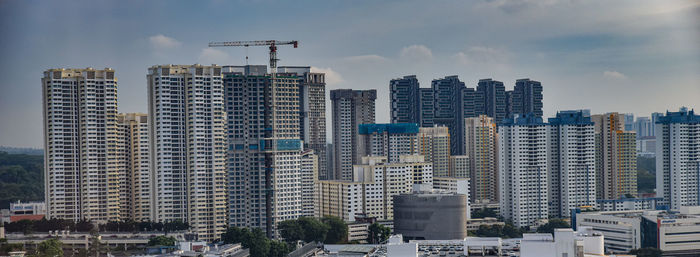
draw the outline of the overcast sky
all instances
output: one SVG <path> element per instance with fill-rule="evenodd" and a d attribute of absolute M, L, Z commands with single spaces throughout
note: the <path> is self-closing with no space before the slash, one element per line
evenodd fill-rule
<path fill-rule="evenodd" d="M 246 48 L 207 48 L 208 41 L 245 40 L 300 40 L 300 48 L 280 47 L 280 65 L 305 65 L 326 73 L 327 91 L 340 88 L 378 89 L 377 122 L 389 122 L 388 84 L 390 79 L 412 74 L 417 75 L 422 87 L 429 87 L 432 79 L 455 74 L 471 88 L 482 78 L 493 78 L 504 82 L 510 90 L 518 78 L 529 78 L 541 81 L 544 88 L 544 113 L 548 118 L 560 110 L 587 108 L 593 113 L 614 112 L 631 112 L 638 116 L 648 116 L 652 112 L 674 111 L 683 106 L 697 109 L 700 105 L 700 1 L 590 1 L 568 0 L 406 1 L 133 1 L 56 1 L 0 0 L 0 146 L 42 147 L 42 130 L 41 77 L 44 70 L 51 68 L 111 67 L 117 71 L 120 112 L 147 112 L 146 70 L 154 64 L 200 64 L 245 65 Z M 267 48 L 252 47 L 247 50 L 251 64 L 266 64 Z"/>

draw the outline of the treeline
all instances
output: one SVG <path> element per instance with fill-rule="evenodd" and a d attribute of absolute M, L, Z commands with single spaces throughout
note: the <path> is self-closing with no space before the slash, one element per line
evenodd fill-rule
<path fill-rule="evenodd" d="M 128 232 L 151 231 L 159 231 L 163 232 L 188 230 L 189 226 L 186 222 L 176 221 L 163 223 L 159 222 L 137 222 L 129 220 L 123 221 L 117 221 L 109 222 L 100 226 L 96 226 L 89 221 L 85 220 L 74 222 L 70 220 L 59 219 L 23 220 L 4 224 L 6 232 L 10 233 L 17 232 L 21 232 L 26 234 L 30 234 L 34 232 L 44 232 L 60 230 L 67 230 L 75 232 Z"/>
<path fill-rule="evenodd" d="M 5 152 L 0 152 L 0 209 L 4 209 L 9 208 L 9 204 L 18 200 L 25 201 L 43 201 L 44 197 L 43 166 L 43 155 L 11 154 Z"/>
<path fill-rule="evenodd" d="M 265 233 L 259 228 L 250 229 L 246 228 L 230 227 L 221 237 L 221 241 L 225 244 L 241 243 L 242 246 L 249 249 L 251 257 L 282 257 L 295 250 L 296 242 L 300 240 L 304 242 L 323 242 L 329 244 L 338 244 L 347 243 L 348 226 L 341 218 L 328 216 L 320 219 L 311 217 L 303 217 L 293 220 L 288 220 L 280 222 L 278 226 L 278 230 L 284 241 L 273 240 L 266 237 Z"/>

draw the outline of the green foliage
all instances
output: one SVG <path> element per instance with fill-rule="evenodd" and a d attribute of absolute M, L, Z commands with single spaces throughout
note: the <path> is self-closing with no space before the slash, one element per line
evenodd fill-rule
<path fill-rule="evenodd" d="M 6 242 L 6 238 L 4 241 L 5 242 L 0 242 L 0 255 L 3 256 L 9 256 L 9 252 L 15 251 L 19 251 L 24 249 L 23 245 L 19 243 L 15 244 L 10 244 Z"/>
<path fill-rule="evenodd" d="M 647 247 L 643 248 L 630 250 L 629 254 L 637 255 L 637 257 L 661 257 L 663 253 L 663 251 L 657 248 L 650 247 Z"/>
<path fill-rule="evenodd" d="M 149 238 L 148 245 L 151 246 L 175 246 L 176 242 L 177 242 L 175 238 L 173 237 L 161 236 L 157 236 L 150 239 Z"/>
<path fill-rule="evenodd" d="M 279 223 L 278 228 L 282 237 L 288 243 L 292 243 L 298 240 L 303 240 L 305 235 L 304 230 L 301 226 L 297 220 L 286 220 Z"/>
<path fill-rule="evenodd" d="M 314 242 L 312 241 L 320 242 L 324 241 L 327 236 L 329 229 L 330 231 L 330 226 L 327 224 L 322 222 L 318 219 L 310 217 L 301 217 L 297 219 L 297 222 L 303 230 L 304 235 L 303 240 L 306 242 Z"/>
<path fill-rule="evenodd" d="M 43 168 L 43 155 L 9 154 L 5 152 L 0 152 L 0 209 L 9 208 L 10 203 L 18 200 L 25 201 L 42 201 L 44 197 Z"/>
<path fill-rule="evenodd" d="M 481 209 L 473 209 L 471 213 L 471 218 L 475 219 L 479 218 L 492 217 L 497 218 L 498 216 L 493 209 L 483 208 Z"/>
<path fill-rule="evenodd" d="M 565 221 L 561 219 L 550 219 L 547 223 L 537 228 L 537 233 L 553 233 L 555 228 L 569 228 L 571 227 L 568 222 Z"/>
<path fill-rule="evenodd" d="M 475 233 L 477 237 L 492 237 L 513 238 L 518 238 L 522 237 L 522 235 L 526 230 L 516 227 L 509 223 L 506 223 L 504 226 L 500 225 L 481 225 Z"/>
<path fill-rule="evenodd" d="M 221 241 L 225 244 L 241 243 L 242 246 L 249 249 L 251 257 L 280 256 L 286 255 L 285 251 L 289 251 L 289 247 L 285 243 L 268 239 L 262 230 L 258 228 L 251 230 L 246 228 L 230 227 L 221 237 Z M 279 244 L 285 244 L 284 248 Z"/>
<path fill-rule="evenodd" d="M 62 242 L 56 239 L 50 239 L 45 241 L 44 241 L 39 244 L 37 250 L 37 256 L 40 257 L 56 257 L 63 256 L 62 243 Z"/>
<path fill-rule="evenodd" d="M 656 185 L 656 179 L 655 175 L 656 169 L 656 162 L 655 158 L 637 157 L 637 178 L 638 192 L 643 193 L 650 193 L 655 191 Z"/>
<path fill-rule="evenodd" d="M 337 217 L 331 216 L 327 216 L 322 219 L 323 223 L 328 224 L 329 228 L 328 232 L 325 238 L 324 243 L 329 244 L 337 244 L 346 243 L 347 241 L 348 227 L 346 223 L 341 219 Z"/>
<path fill-rule="evenodd" d="M 275 257 L 286 257 L 289 252 L 291 252 L 291 247 L 289 247 L 289 245 L 284 242 L 274 240 L 270 240 L 270 247 L 269 254 L 266 256 Z"/>
<path fill-rule="evenodd" d="M 370 238 L 370 242 L 373 244 L 377 244 L 384 241 L 388 240 L 388 239 L 391 235 L 391 229 L 381 224 L 377 223 L 373 223 L 368 227 Z"/>

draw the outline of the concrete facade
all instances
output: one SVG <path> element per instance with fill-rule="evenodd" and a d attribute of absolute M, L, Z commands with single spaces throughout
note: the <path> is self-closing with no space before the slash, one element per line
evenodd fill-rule
<path fill-rule="evenodd" d="M 462 239 L 467 236 L 466 225 L 467 195 L 452 193 L 452 194 L 433 192 L 414 192 L 411 194 L 394 195 L 394 233 L 403 235 L 405 239 L 434 240 Z"/>

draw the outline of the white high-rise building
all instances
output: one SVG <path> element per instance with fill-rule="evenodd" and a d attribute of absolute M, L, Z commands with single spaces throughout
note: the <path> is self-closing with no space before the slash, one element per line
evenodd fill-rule
<path fill-rule="evenodd" d="M 662 203 L 675 210 L 683 206 L 695 206 L 700 205 L 700 115 L 695 115 L 694 111 L 682 110 L 678 112 L 667 112 L 665 116 L 658 117 L 655 129 L 656 135 L 656 173 L 657 197 L 663 198 Z"/>
<path fill-rule="evenodd" d="M 359 144 L 357 147 L 359 156 L 362 158 L 369 156 L 382 156 L 386 157 L 389 163 L 395 163 L 400 161 L 401 156 L 406 155 L 419 154 L 419 141 L 417 135 L 419 131 L 418 125 L 414 123 L 400 123 L 396 124 L 360 124 L 358 129 L 359 133 Z"/>
<path fill-rule="evenodd" d="M 137 113 L 127 113 L 117 115 L 118 120 L 119 130 L 123 139 L 123 156 L 125 171 L 123 178 L 120 181 L 120 210 L 122 219 L 130 219 L 136 221 L 148 221 L 155 220 L 152 214 L 152 196 L 149 143 L 148 131 L 148 118 L 147 114 Z"/>
<path fill-rule="evenodd" d="M 551 149 L 549 126 L 542 122 L 541 118 L 528 115 L 524 115 L 510 119 L 500 125 L 498 131 L 499 154 L 498 159 L 499 196 L 500 212 L 505 219 L 511 220 L 517 227 L 530 226 L 539 220 L 548 218 L 549 214 L 548 175 L 549 156 Z"/>
<path fill-rule="evenodd" d="M 315 194 L 316 208 L 316 216 L 322 217 L 330 215 L 340 217 L 349 222 L 355 220 L 355 216 L 361 214 L 380 219 L 393 219 L 393 196 L 401 194 L 410 193 L 414 184 L 433 185 L 432 163 L 424 162 L 424 157 L 419 155 L 407 155 L 401 157 L 397 163 L 387 163 L 386 157 L 378 156 L 362 157 L 362 164 L 354 165 L 354 181 L 323 180 L 317 181 Z"/>
<path fill-rule="evenodd" d="M 265 65 L 251 65 L 247 66 L 224 66 L 224 84 L 226 97 L 225 104 L 227 112 L 228 159 L 227 166 L 229 179 L 228 190 L 229 216 L 229 226 L 255 228 L 261 228 L 270 237 L 278 236 L 276 226 L 281 221 L 298 218 L 302 213 L 302 166 L 301 153 L 303 146 L 300 139 L 299 94 L 299 79 L 296 73 L 277 74 L 274 83 Z"/>
<path fill-rule="evenodd" d="M 549 175 L 549 204 L 551 217 L 569 217 L 572 209 L 588 206 L 595 206 L 596 202 L 595 157 L 595 138 L 594 123 L 581 111 L 563 111 L 557 113 L 556 118 L 549 118 L 550 128 L 550 137 L 551 143 Z"/>
<path fill-rule="evenodd" d="M 102 223 L 120 219 L 119 183 L 123 170 L 119 145 L 120 141 L 117 122 L 117 81 L 114 70 L 108 68 L 101 70 L 87 69 L 50 69 L 44 72 L 42 83 L 44 126 L 44 155 L 45 197 L 48 211 L 47 219 L 66 219 L 76 221 L 84 219 Z"/>
<path fill-rule="evenodd" d="M 319 164 L 319 157 L 315 154 L 314 150 L 306 150 L 301 153 L 301 168 L 302 208 L 300 216 L 307 216 L 311 217 L 314 216 L 314 186 L 318 180 Z"/>
<path fill-rule="evenodd" d="M 199 240 L 214 241 L 225 229 L 226 221 L 225 130 L 224 90 L 222 82 L 222 68 L 218 66 L 186 65 L 157 65 L 148 69 L 149 120 L 152 181 L 154 189 L 153 204 L 155 221 L 162 222 L 178 220 L 189 223 L 191 230 L 197 235 Z"/>

